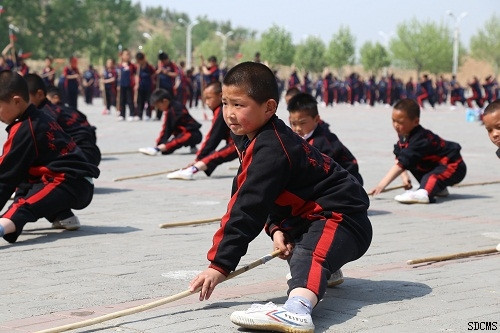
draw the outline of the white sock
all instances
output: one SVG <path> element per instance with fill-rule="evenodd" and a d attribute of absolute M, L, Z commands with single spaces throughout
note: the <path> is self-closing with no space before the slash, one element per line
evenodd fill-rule
<path fill-rule="evenodd" d="M 287 310 L 293 313 L 298 314 L 311 314 L 312 310 L 312 306 L 311 302 L 307 299 L 301 296 L 293 296 L 287 300 L 283 307 Z"/>

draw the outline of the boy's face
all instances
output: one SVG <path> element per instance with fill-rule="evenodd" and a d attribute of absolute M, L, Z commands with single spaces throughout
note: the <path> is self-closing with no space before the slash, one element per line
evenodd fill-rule
<path fill-rule="evenodd" d="M 215 93 L 214 88 L 210 86 L 211 87 L 206 88 L 204 92 L 206 105 L 212 110 L 214 110 L 221 104 L 222 98 L 222 94 L 220 93 Z"/>
<path fill-rule="evenodd" d="M 163 111 L 167 110 L 169 106 L 170 103 L 168 99 L 164 99 L 160 101 L 159 101 L 154 105 L 155 109 L 157 109 Z"/>
<path fill-rule="evenodd" d="M 294 132 L 298 134 L 299 136 L 303 137 L 314 130 L 317 126 L 320 120 L 319 114 L 314 117 L 310 116 L 307 112 L 303 111 L 293 111 L 295 112 L 290 112 L 289 117 L 290 126 Z"/>
<path fill-rule="evenodd" d="M 248 139 L 253 139 L 261 127 L 265 125 L 270 118 L 275 114 L 277 106 L 276 100 L 270 99 L 261 104 L 258 103 L 248 95 L 245 89 L 234 85 L 223 85 L 222 90 L 223 113 L 225 122 L 234 134 L 239 135 L 247 135 Z"/>
<path fill-rule="evenodd" d="M 500 147 L 500 110 L 496 110 L 495 112 L 487 114 L 483 116 L 483 122 L 488 133 L 490 140 L 498 147 Z"/>
<path fill-rule="evenodd" d="M 13 96 L 8 102 L 4 101 L 0 101 L 0 121 L 8 125 L 14 122 L 24 111 L 26 106 L 26 102 L 19 96 Z"/>
<path fill-rule="evenodd" d="M 37 107 L 44 101 L 45 97 L 45 95 L 42 90 L 39 89 L 35 94 L 30 93 L 29 96 L 30 101 L 29 102 L 33 104 Z"/>
<path fill-rule="evenodd" d="M 405 111 L 398 110 L 394 109 L 392 113 L 392 120 L 393 126 L 399 136 L 408 136 L 411 131 L 417 126 L 419 125 L 419 118 L 410 119 Z"/>
<path fill-rule="evenodd" d="M 52 104 L 57 105 L 61 102 L 60 96 L 56 94 L 52 95 L 47 95 L 47 98 Z"/>

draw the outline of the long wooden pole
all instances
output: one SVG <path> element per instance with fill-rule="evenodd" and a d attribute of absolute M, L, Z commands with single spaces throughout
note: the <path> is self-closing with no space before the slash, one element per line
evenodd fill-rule
<path fill-rule="evenodd" d="M 453 186 L 454 187 L 461 187 L 478 186 L 487 185 L 500 183 L 500 180 L 494 180 L 496 181 L 480 182 L 464 183 L 462 184 L 460 183 Z"/>
<path fill-rule="evenodd" d="M 115 182 L 132 179 L 144 178 L 149 177 L 161 175 L 170 173 L 179 169 L 174 169 L 172 170 L 160 171 L 158 172 L 142 174 L 129 176 L 122 177 L 116 178 L 114 180 Z"/>
<path fill-rule="evenodd" d="M 54 333 L 63 332 L 89 326 L 93 325 L 117 318 L 145 311 L 183 298 L 201 291 L 201 287 L 191 292 L 189 289 L 174 295 L 152 302 L 142 305 L 100 316 L 95 318 L 82 321 L 36 332 L 37 333 Z M 281 251 L 277 250 L 229 274 L 225 280 L 226 281 L 258 266 L 264 264 L 278 255 Z"/>
<path fill-rule="evenodd" d="M 215 222 L 221 220 L 221 217 L 216 217 L 218 218 L 213 218 L 205 219 L 190 221 L 180 222 L 168 223 L 160 224 L 159 227 L 162 228 L 168 228 L 182 226 L 186 226 L 203 224 Z"/>
<path fill-rule="evenodd" d="M 447 255 L 432 257 L 423 258 L 411 260 L 408 260 L 407 263 L 409 265 L 413 265 L 430 262 L 437 262 L 458 259 L 465 258 L 469 257 L 474 256 L 489 254 L 500 252 L 500 244 L 498 244 L 496 248 L 466 252 L 459 253 Z"/>

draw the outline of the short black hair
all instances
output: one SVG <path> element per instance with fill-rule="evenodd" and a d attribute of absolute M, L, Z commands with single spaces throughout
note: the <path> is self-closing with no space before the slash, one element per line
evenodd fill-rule
<path fill-rule="evenodd" d="M 150 100 L 151 105 L 153 105 L 153 106 L 157 103 L 162 101 L 164 99 L 168 99 L 166 100 L 172 101 L 172 96 L 167 90 L 163 89 L 160 88 L 155 90 L 151 93 Z"/>
<path fill-rule="evenodd" d="M 307 93 L 299 93 L 292 97 L 288 105 L 287 109 L 290 113 L 299 112 L 304 112 L 308 115 L 314 118 L 318 115 L 317 101 L 313 96 Z"/>
<path fill-rule="evenodd" d="M 499 110 L 500 110 L 500 99 L 496 99 L 496 100 L 492 102 L 484 109 L 483 114 L 484 115 L 493 113 Z"/>
<path fill-rule="evenodd" d="M 15 72 L 8 70 L 4 70 L 0 72 L 0 101 L 7 102 L 11 100 L 13 96 L 17 95 L 21 97 L 24 101 L 29 102 L 29 96 L 28 87 L 26 81 L 22 76 Z"/>
<path fill-rule="evenodd" d="M 243 62 L 230 69 L 223 79 L 223 84 L 226 86 L 235 86 L 246 90 L 249 97 L 261 104 L 270 99 L 275 100 L 277 105 L 279 102 L 279 97 L 278 86 L 274 75 L 270 68 L 263 64 L 254 62 Z"/>
<path fill-rule="evenodd" d="M 33 73 L 29 73 L 24 77 L 26 81 L 28 86 L 28 90 L 29 94 L 36 94 L 37 90 L 42 90 L 45 96 L 47 93 L 47 88 L 42 78 L 38 75 Z"/>
<path fill-rule="evenodd" d="M 405 112 L 408 117 L 409 118 L 413 120 L 413 119 L 420 118 L 420 107 L 417 102 L 413 99 L 408 98 L 404 98 L 399 101 L 395 104 L 393 108 L 396 110 Z"/>
<path fill-rule="evenodd" d="M 222 91 L 222 86 L 220 82 L 221 81 L 216 81 L 208 84 L 205 88 L 206 89 L 211 88 L 209 87 L 213 88 L 215 93 L 221 93 Z"/>
<path fill-rule="evenodd" d="M 61 93 L 60 91 L 57 87 L 53 86 L 47 89 L 47 96 L 51 97 L 56 96 L 57 96 L 61 97 Z"/>
<path fill-rule="evenodd" d="M 165 60 L 169 59 L 169 58 L 168 54 L 164 52 L 160 52 L 158 55 L 158 60 Z"/>
<path fill-rule="evenodd" d="M 140 52 L 139 51 L 136 55 L 136 60 L 144 60 L 145 58 L 145 57 L 144 53 Z"/>
<path fill-rule="evenodd" d="M 292 97 L 300 93 L 301 93 L 300 89 L 299 89 L 295 86 L 293 87 L 292 87 L 288 89 L 287 90 L 285 94 L 285 96 L 292 96 Z"/>
<path fill-rule="evenodd" d="M 211 61 L 216 62 L 217 62 L 217 60 L 216 56 L 210 56 L 208 59 L 209 62 L 213 62 Z"/>

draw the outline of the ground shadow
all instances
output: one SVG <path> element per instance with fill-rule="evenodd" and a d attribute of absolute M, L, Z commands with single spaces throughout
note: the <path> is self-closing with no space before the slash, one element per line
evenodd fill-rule
<path fill-rule="evenodd" d="M 440 197 L 436 198 L 436 204 L 444 203 L 450 201 L 460 200 L 475 199 L 482 199 L 491 198 L 491 196 L 482 195 L 470 194 L 463 194 L 453 193 L 446 197 Z"/>
<path fill-rule="evenodd" d="M 24 230 L 22 234 L 19 237 L 16 243 L 4 245 L 0 246 L 0 251 L 4 248 L 16 246 L 15 247 L 27 246 L 37 244 L 41 244 L 54 242 L 58 240 L 76 237 L 82 237 L 107 234 L 122 234 L 142 230 L 140 229 L 128 226 L 90 226 L 82 225 L 81 228 L 75 231 L 69 231 L 57 229 L 53 229 L 49 227 L 45 228 L 41 228 Z M 23 240 L 23 235 L 38 236 L 38 237 Z"/>
<path fill-rule="evenodd" d="M 115 193 L 132 191 L 133 190 L 129 189 L 113 188 L 103 187 L 95 187 L 94 190 L 94 194 L 106 194 Z"/>
<path fill-rule="evenodd" d="M 313 313 L 313 320 L 316 327 L 315 332 L 327 332 L 332 326 L 341 324 L 356 316 L 360 309 L 366 306 L 407 300 L 422 297 L 432 292 L 432 290 L 428 285 L 414 282 L 390 280 L 376 281 L 363 279 L 345 278 L 345 282 L 340 286 L 333 288 L 328 288 L 327 292 L 322 301 L 318 304 Z M 208 310 L 218 308 L 226 308 L 242 309 L 250 306 L 255 301 L 226 301 L 209 304 L 203 307 L 190 310 L 184 310 L 162 314 L 125 322 L 121 322 L 118 326 L 124 327 L 129 324 L 155 319 L 159 319 L 168 316 L 173 316 L 203 310 Z M 262 299 L 261 303 L 271 301 L 277 304 L 283 304 L 288 297 L 285 296 L 269 299 Z M 97 332 L 104 329 L 111 329 L 117 327 L 117 325 L 109 325 L 108 327 L 88 330 L 84 332 Z M 262 332 L 260 331 L 239 328 L 235 327 L 235 331 L 244 332 Z"/>
<path fill-rule="evenodd" d="M 369 216 L 383 215 L 392 214 L 392 212 L 383 210 L 379 210 L 369 209 L 367 213 L 368 217 Z"/>

